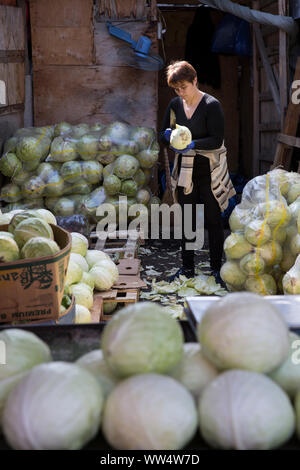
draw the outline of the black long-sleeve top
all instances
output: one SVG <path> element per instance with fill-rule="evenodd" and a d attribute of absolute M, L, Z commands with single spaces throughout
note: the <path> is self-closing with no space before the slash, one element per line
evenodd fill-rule
<path fill-rule="evenodd" d="M 187 118 L 183 107 L 183 103 L 181 98 L 177 97 L 171 100 L 164 116 L 160 137 L 161 142 L 168 145 L 168 143 L 163 136 L 165 130 L 170 127 L 170 108 L 174 110 L 176 118 L 176 124 L 188 127 L 192 134 L 192 139 L 195 143 L 195 149 L 212 150 L 220 147 L 224 139 L 224 114 L 220 102 L 215 98 L 209 94 L 205 93 L 190 119 Z"/>

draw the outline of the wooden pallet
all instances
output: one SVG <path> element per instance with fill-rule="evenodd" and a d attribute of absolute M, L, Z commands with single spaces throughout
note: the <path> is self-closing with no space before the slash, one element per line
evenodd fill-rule
<path fill-rule="evenodd" d="M 93 323 L 104 322 L 110 320 L 114 312 L 111 314 L 104 314 L 103 307 L 105 303 L 114 302 L 120 304 L 125 305 L 129 303 L 134 303 L 138 302 L 139 298 L 139 289 L 137 288 L 135 289 L 114 289 L 102 293 L 100 292 L 94 294 L 94 302 L 93 306 L 91 310 L 92 320 Z"/>
<path fill-rule="evenodd" d="M 119 275 L 118 283 L 117 281 L 109 291 L 95 291 L 94 298 L 94 303 L 91 310 L 92 320 L 93 323 L 101 321 L 108 321 L 113 314 L 109 315 L 105 315 L 103 311 L 103 304 L 106 302 L 116 302 L 120 304 L 134 303 L 138 302 L 140 289 L 148 286 L 139 276 L 140 266 L 140 260 L 136 259 L 122 259 L 117 264 Z"/>
<path fill-rule="evenodd" d="M 101 232 L 100 234 L 96 232 L 92 232 L 90 236 L 90 249 L 96 249 L 104 252 L 108 254 L 123 254 L 123 258 L 127 259 L 136 258 L 138 253 L 138 249 L 141 244 L 144 244 L 144 235 L 142 231 L 128 230 L 122 230 L 124 231 L 106 232 Z"/>
<path fill-rule="evenodd" d="M 116 261 L 117 268 L 118 266 L 119 275 L 129 275 L 138 276 L 140 271 L 141 262 L 142 261 L 136 258 L 132 258 L 134 259 L 120 259 L 117 263 Z"/>

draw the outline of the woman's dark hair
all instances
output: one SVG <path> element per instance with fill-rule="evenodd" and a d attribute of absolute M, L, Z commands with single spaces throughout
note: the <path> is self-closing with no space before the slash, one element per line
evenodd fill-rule
<path fill-rule="evenodd" d="M 180 82 L 186 81 L 192 83 L 197 76 L 196 71 L 192 65 L 186 61 L 182 60 L 173 62 L 168 66 L 166 70 L 166 74 L 168 86 L 170 86 Z"/>

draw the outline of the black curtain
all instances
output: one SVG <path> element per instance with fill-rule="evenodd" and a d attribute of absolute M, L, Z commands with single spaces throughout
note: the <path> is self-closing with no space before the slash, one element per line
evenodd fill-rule
<path fill-rule="evenodd" d="M 193 22 L 189 28 L 187 34 L 185 52 L 185 60 L 192 64 L 197 73 L 199 83 L 206 84 L 211 86 L 216 89 L 220 88 L 221 84 L 221 75 L 218 54 L 211 52 L 212 41 L 215 30 L 215 27 L 211 18 L 211 8 L 201 6 L 197 8 Z"/>

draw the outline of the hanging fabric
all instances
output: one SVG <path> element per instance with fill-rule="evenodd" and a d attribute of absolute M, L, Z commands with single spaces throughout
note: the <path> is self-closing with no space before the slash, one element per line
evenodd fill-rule
<path fill-rule="evenodd" d="M 235 55 L 247 57 L 252 55 L 252 42 L 250 24 L 246 21 L 233 15 L 228 13 L 223 16 L 218 25 L 212 41 L 212 52 L 222 54 Z"/>

